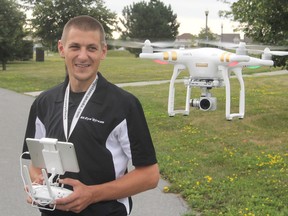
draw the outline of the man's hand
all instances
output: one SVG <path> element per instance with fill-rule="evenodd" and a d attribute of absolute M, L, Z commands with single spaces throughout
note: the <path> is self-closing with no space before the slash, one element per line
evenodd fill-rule
<path fill-rule="evenodd" d="M 34 167 L 31 163 L 29 170 L 29 172 L 31 179 L 34 182 L 31 184 L 37 184 L 42 185 L 44 180 L 41 170 L 41 169 Z M 27 196 L 27 200 L 26 198 L 27 203 L 32 204 L 32 200 L 30 196 Z M 29 189 L 27 185 L 24 189 L 25 189 L 25 191 L 29 192 Z"/>
<path fill-rule="evenodd" d="M 63 211 L 72 211 L 76 213 L 79 213 L 89 206 L 91 204 L 96 203 L 101 201 L 114 200 L 122 198 L 131 196 L 136 194 L 156 187 L 159 180 L 159 173 L 158 164 L 148 166 L 138 167 L 116 180 L 96 185 L 86 185 L 82 183 L 78 180 L 67 178 L 59 181 L 59 183 L 72 186 L 74 191 L 72 194 L 65 198 L 59 199 L 56 200 L 56 208 Z"/>
<path fill-rule="evenodd" d="M 92 203 L 93 194 L 92 193 L 90 188 L 89 190 L 89 186 L 85 185 L 79 181 L 73 179 L 67 178 L 59 181 L 59 183 L 72 186 L 74 191 L 72 194 L 67 197 L 59 199 L 56 200 L 56 209 L 64 211 L 71 211 L 77 213 L 79 213 Z"/>

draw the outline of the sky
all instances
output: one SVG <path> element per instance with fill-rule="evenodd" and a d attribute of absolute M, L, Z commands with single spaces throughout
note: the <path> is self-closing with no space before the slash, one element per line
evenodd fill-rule
<path fill-rule="evenodd" d="M 211 31 L 217 34 L 221 34 L 221 26 L 223 23 L 223 33 L 234 33 L 232 28 L 238 27 L 236 23 L 232 22 L 228 19 L 220 18 L 218 14 L 219 10 L 228 10 L 230 6 L 218 0 L 162 0 L 163 3 L 168 6 L 170 3 L 173 13 L 177 13 L 177 21 L 181 24 L 178 30 L 180 35 L 184 33 L 190 33 L 196 35 L 200 32 L 200 30 L 206 26 L 206 18 L 205 11 L 209 11 L 208 16 L 208 20 L 207 24 Z M 124 7 L 133 4 L 133 2 L 137 3 L 143 0 L 106 0 L 105 3 L 106 7 L 120 16 Z M 232 0 L 233 3 L 238 0 Z M 117 33 L 113 36 L 117 37 Z M 149 0 L 144 0 L 145 1 L 149 2 Z"/>

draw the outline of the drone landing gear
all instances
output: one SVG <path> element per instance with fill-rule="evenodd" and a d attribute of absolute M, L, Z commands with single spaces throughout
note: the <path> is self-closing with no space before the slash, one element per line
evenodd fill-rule
<path fill-rule="evenodd" d="M 244 82 L 242 74 L 242 68 L 233 68 L 233 72 L 234 72 L 239 82 L 240 86 L 239 106 L 239 113 L 231 113 L 231 96 L 230 83 L 229 76 L 230 72 L 227 67 L 219 66 L 219 68 L 222 72 L 223 77 L 226 87 L 225 86 L 226 92 L 226 118 L 227 120 L 231 120 L 236 117 L 240 118 L 238 119 L 242 119 L 244 118 L 245 108 L 245 89 Z"/>
<path fill-rule="evenodd" d="M 177 114 L 182 114 L 185 116 L 189 115 L 189 110 L 190 106 L 189 102 L 190 98 L 191 90 L 190 86 L 189 88 L 187 87 L 186 101 L 185 110 L 174 110 L 175 91 L 175 83 L 176 79 L 181 72 L 187 68 L 183 65 L 178 64 L 180 65 L 175 65 L 174 68 L 172 76 L 170 82 L 169 90 L 168 103 L 168 115 L 171 117 L 175 116 Z M 187 102 L 188 100 L 188 104 Z"/>

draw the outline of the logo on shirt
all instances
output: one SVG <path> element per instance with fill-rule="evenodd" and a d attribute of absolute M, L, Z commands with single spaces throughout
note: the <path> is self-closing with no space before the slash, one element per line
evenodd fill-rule
<path fill-rule="evenodd" d="M 97 119 L 93 117 L 89 117 L 81 116 L 80 119 L 88 121 L 91 121 L 97 123 L 104 124 L 104 121 L 100 120 Z"/>

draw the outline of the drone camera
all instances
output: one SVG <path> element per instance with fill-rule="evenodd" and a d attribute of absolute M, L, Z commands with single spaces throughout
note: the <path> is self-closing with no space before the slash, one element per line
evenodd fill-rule
<path fill-rule="evenodd" d="M 198 99 L 193 99 L 190 101 L 190 105 L 193 107 L 195 107 L 203 111 L 212 111 L 216 110 L 217 106 L 217 98 L 215 97 L 208 97 L 204 96 L 206 97 L 201 97 Z"/>

